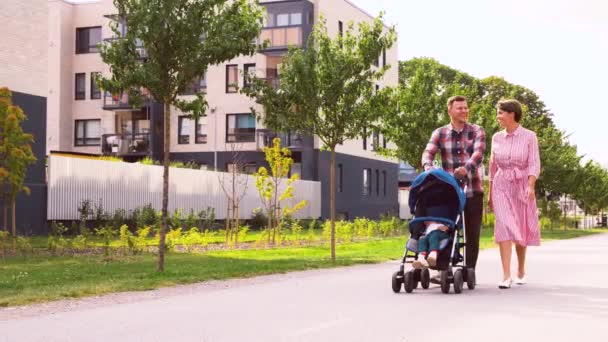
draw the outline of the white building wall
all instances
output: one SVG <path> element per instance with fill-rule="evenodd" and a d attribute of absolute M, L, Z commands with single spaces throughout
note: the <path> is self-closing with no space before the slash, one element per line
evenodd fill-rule
<path fill-rule="evenodd" d="M 0 87 L 6 86 L 11 90 L 39 96 L 47 97 L 47 57 L 48 53 L 47 36 L 47 19 L 48 13 L 45 0 L 0 0 Z"/>

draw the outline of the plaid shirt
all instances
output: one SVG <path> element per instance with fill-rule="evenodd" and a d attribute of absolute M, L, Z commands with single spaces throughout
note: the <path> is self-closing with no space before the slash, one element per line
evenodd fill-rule
<path fill-rule="evenodd" d="M 483 193 L 482 177 L 483 177 L 480 167 L 482 166 L 484 151 L 486 146 L 484 129 L 478 125 L 472 124 L 466 124 L 461 132 L 455 131 L 451 124 L 435 129 L 428 143 L 422 156 L 422 165 L 425 171 L 432 168 L 435 155 L 438 149 L 440 150 L 443 170 L 453 174 L 455 169 L 464 166 L 467 170 L 466 184 L 462 186 L 467 185 L 467 197 L 472 197 L 474 192 Z"/>

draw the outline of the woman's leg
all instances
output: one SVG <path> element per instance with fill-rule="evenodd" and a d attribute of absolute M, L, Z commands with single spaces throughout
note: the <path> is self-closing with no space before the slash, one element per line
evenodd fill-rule
<path fill-rule="evenodd" d="M 527 247 L 516 244 L 515 247 L 516 252 L 518 261 L 518 278 L 522 278 L 525 274 L 525 262 Z"/>
<path fill-rule="evenodd" d="M 502 265 L 503 271 L 503 280 L 507 280 L 507 279 L 511 278 L 510 265 L 511 261 L 512 247 L 512 241 L 503 241 L 498 243 L 499 247 Z"/>

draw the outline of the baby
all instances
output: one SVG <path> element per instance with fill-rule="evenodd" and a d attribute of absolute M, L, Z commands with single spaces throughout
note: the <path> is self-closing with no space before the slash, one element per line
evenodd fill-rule
<path fill-rule="evenodd" d="M 424 235 L 419 239 L 418 246 L 418 257 L 412 264 L 414 268 L 418 269 L 431 266 L 432 267 L 436 267 L 437 258 L 440 242 L 445 239 L 450 237 L 448 233 L 448 227 L 441 223 L 433 221 L 424 221 L 426 228 Z"/>

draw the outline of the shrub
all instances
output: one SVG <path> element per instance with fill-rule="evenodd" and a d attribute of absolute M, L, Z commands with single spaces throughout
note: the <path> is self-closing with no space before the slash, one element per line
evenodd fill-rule
<path fill-rule="evenodd" d="M 250 221 L 251 228 L 257 230 L 262 230 L 266 228 L 268 224 L 268 218 L 267 216 L 261 208 L 257 208 L 253 209 L 252 214 Z"/>

